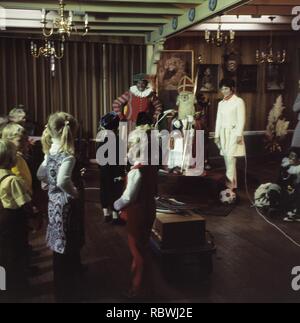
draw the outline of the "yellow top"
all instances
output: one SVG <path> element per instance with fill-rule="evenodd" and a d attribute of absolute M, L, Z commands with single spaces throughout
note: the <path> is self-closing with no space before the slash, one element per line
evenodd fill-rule
<path fill-rule="evenodd" d="M 23 206 L 31 201 L 31 198 L 26 189 L 26 186 L 24 182 L 20 177 L 14 176 L 12 172 L 9 170 L 4 169 L 0 169 L 0 180 L 7 175 L 13 175 L 4 179 L 0 184 L 0 200 L 3 208 L 10 209 L 17 209 Z"/>
<path fill-rule="evenodd" d="M 11 169 L 12 173 L 21 178 L 25 183 L 27 190 L 31 196 L 32 194 L 32 176 L 29 168 L 27 163 L 24 159 L 21 153 L 18 152 L 17 155 L 17 161 L 16 166 Z"/>

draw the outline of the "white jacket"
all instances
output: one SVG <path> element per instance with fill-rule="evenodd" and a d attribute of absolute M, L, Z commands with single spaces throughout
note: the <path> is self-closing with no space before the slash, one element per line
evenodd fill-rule
<path fill-rule="evenodd" d="M 243 137 L 244 130 L 246 119 L 246 110 L 244 100 L 234 94 L 229 100 L 222 100 L 219 104 L 218 108 L 216 125 L 215 136 L 216 138 L 220 138 L 220 149 L 222 155 L 240 157 L 245 156 L 245 144 L 237 145 L 237 137 Z"/>

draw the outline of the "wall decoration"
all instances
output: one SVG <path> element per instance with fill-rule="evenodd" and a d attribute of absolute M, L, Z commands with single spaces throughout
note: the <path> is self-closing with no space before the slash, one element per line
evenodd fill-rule
<path fill-rule="evenodd" d="M 240 55 L 235 49 L 231 48 L 226 48 L 223 57 L 223 69 L 224 77 L 227 78 L 233 78 L 237 76 L 237 73 L 238 67 L 240 63 Z"/>
<path fill-rule="evenodd" d="M 209 7 L 210 11 L 215 11 L 216 7 L 217 7 L 218 1 L 216 0 L 209 0 Z"/>
<path fill-rule="evenodd" d="M 187 76 L 194 80 L 194 52 L 191 50 L 166 50 L 161 52 L 161 57 L 157 67 L 157 80 L 158 84 L 157 86 L 159 99 L 160 99 L 165 109 L 172 109 L 176 108 L 176 104 L 178 93 L 178 89 L 179 83 L 183 76 Z"/>
<path fill-rule="evenodd" d="M 257 65 L 241 65 L 238 67 L 237 74 L 237 88 L 238 92 L 243 93 L 241 92 L 248 93 L 255 93 L 257 90 L 257 85 L 258 69 Z"/>
<path fill-rule="evenodd" d="M 172 22 L 172 27 L 175 31 L 177 29 L 178 25 L 178 17 L 173 17 Z"/>
<path fill-rule="evenodd" d="M 195 8 L 191 8 L 189 11 L 188 16 L 190 22 L 193 22 L 195 18 L 196 13 L 196 9 Z"/>
<path fill-rule="evenodd" d="M 280 91 L 285 90 L 285 75 L 286 65 L 284 64 L 269 64 L 265 66 L 266 70 L 266 90 L 269 91 Z"/>
<path fill-rule="evenodd" d="M 159 34 L 162 35 L 164 31 L 164 26 L 163 25 L 159 27 Z"/>
<path fill-rule="evenodd" d="M 217 92 L 218 90 L 219 74 L 219 65 L 215 64 L 199 64 L 198 67 L 198 79 L 197 92 Z"/>

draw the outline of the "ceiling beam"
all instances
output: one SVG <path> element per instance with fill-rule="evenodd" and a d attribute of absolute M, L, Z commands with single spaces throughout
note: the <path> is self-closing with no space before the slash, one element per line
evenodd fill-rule
<path fill-rule="evenodd" d="M 258 6 L 251 5 L 247 5 L 242 7 L 228 11 L 227 13 L 231 15 L 249 15 L 253 14 L 258 15 L 276 15 L 287 16 L 292 15 L 292 10 L 293 6 L 283 5 L 284 6 L 277 5 L 279 6 L 270 6 L 266 5 Z"/>
<path fill-rule="evenodd" d="M 166 38 L 183 31 L 188 28 L 196 24 L 204 21 L 208 18 L 216 15 L 239 5 L 249 2 L 249 0 L 219 0 L 215 9 L 215 11 L 211 11 L 209 7 L 209 2 L 207 1 L 195 7 L 195 17 L 192 22 L 189 20 L 188 13 L 189 10 L 186 10 L 185 14 L 179 17 L 177 21 L 177 28 L 173 28 L 173 23 L 171 22 L 163 26 L 163 30 L 158 28 L 152 33 L 147 35 L 146 40 L 147 44 L 157 42 L 161 39 Z"/>
<path fill-rule="evenodd" d="M 228 31 L 232 30 L 237 31 L 268 31 L 272 30 L 277 31 L 287 30 L 291 30 L 291 25 L 289 24 L 275 24 L 277 25 L 266 24 L 252 23 L 254 24 L 249 23 L 245 23 L 241 24 L 236 23 L 234 24 L 222 24 L 222 31 Z M 218 28 L 218 24 L 210 23 L 205 23 L 193 27 L 188 30 L 191 31 L 206 31 L 204 30 L 216 31 Z"/>
<path fill-rule="evenodd" d="M 172 4 L 190 4 L 192 5 L 199 4 L 205 1 L 206 0 L 96 0 L 98 1 L 94 0 L 94 2 L 100 3 L 114 2 L 125 3 L 123 2 L 130 3 L 153 3 Z"/>
<path fill-rule="evenodd" d="M 73 32 L 72 35 L 72 39 L 68 40 L 68 42 L 72 42 L 72 41 L 76 40 L 76 37 L 79 37 L 81 41 L 89 42 L 89 40 L 95 36 L 111 36 L 132 37 L 139 37 L 143 39 L 143 43 L 144 45 L 144 40 L 145 34 L 141 32 L 131 31 L 133 32 L 127 31 L 124 32 L 120 31 L 96 31 L 98 32 L 93 32 L 89 33 L 89 37 L 87 38 L 83 38 L 82 36 L 82 32 Z M 21 38 L 24 38 L 24 31 L 19 29 L 15 29 L 11 28 L 12 29 L 7 29 L 5 30 L 5 35 L 6 35 L 13 34 L 22 34 Z M 42 40 L 40 31 L 32 29 L 27 29 L 25 34 L 29 34 L 36 37 L 37 38 Z M 0 33 L 0 39 L 4 34 L 4 33 Z M 26 37 L 29 38 L 31 37 Z"/>
<path fill-rule="evenodd" d="M 162 15 L 182 15 L 185 11 L 182 9 L 180 9 L 173 6 L 163 5 L 157 5 L 145 4 L 138 6 L 133 4 L 129 5 L 122 4 L 122 5 L 112 3 L 105 5 L 94 3 L 67 3 L 65 9 L 77 12 L 89 12 L 121 14 L 132 14 L 155 15 L 155 14 Z M 13 1 L 5 2 L 0 2 L 1 6 L 8 9 L 27 9 L 32 10 L 36 9 L 57 10 L 59 5 L 55 2 L 51 3 L 47 2 L 17 2 Z"/>
<path fill-rule="evenodd" d="M 251 3 L 251 5 L 267 5 L 272 6 L 281 5 L 285 5 L 289 6 L 290 5 L 294 6 L 299 5 L 299 0 L 253 0 Z"/>
<path fill-rule="evenodd" d="M 148 31 L 152 31 L 156 29 L 156 26 L 140 25 L 103 25 L 100 24 L 96 25 L 90 26 L 90 31 L 99 30 L 109 30 L 116 31 L 114 30 L 122 31 L 120 30 L 128 31 L 126 30 L 133 31 L 131 30 L 144 32 Z M 40 21 L 36 20 L 31 20 L 7 19 L 5 22 L 5 27 L 8 28 L 36 28 L 41 29 L 42 27 Z M 85 28 L 83 24 L 82 25 L 78 25 L 77 24 L 76 29 L 80 30 Z M 52 23 L 48 23 L 47 27 L 50 28 L 52 27 Z"/>
<path fill-rule="evenodd" d="M 89 22 L 92 23 L 131 23 L 150 24 L 159 25 L 164 24 L 169 22 L 169 19 L 163 18 L 147 17 L 149 16 L 139 17 L 113 16 L 101 17 L 100 18 L 90 15 L 89 16 Z M 41 10 L 29 10 L 11 9 L 7 9 L 5 13 L 5 19 L 28 20 L 36 20 L 41 21 Z M 82 16 L 75 15 L 73 18 L 73 22 L 84 22 L 85 18 Z M 47 15 L 47 20 L 52 20 L 53 15 L 50 11 Z"/>
<path fill-rule="evenodd" d="M 272 23 L 268 15 L 259 17 L 259 18 L 252 17 L 251 15 L 238 15 L 240 16 L 234 15 L 222 15 L 224 16 L 214 18 L 206 21 L 205 23 L 209 24 L 210 23 L 217 23 L 221 22 L 222 26 L 225 23 L 232 23 L 234 24 L 239 23 L 237 24 L 249 23 L 253 24 L 254 23 L 263 24 L 261 23 L 270 24 L 291 24 L 292 17 L 282 16 L 276 16 L 276 17 Z"/>
<path fill-rule="evenodd" d="M 92 22 L 99 23 L 105 23 L 103 22 L 112 23 L 131 23 L 150 24 L 154 24 L 158 25 L 168 23 L 169 19 L 164 18 L 160 18 L 142 17 L 129 17 L 123 16 L 125 17 L 117 16 L 112 16 L 105 18 L 96 18 L 92 16 L 89 16 L 89 22 L 94 23 Z M 74 16 L 74 21 L 84 21 L 84 17 L 80 17 Z"/>

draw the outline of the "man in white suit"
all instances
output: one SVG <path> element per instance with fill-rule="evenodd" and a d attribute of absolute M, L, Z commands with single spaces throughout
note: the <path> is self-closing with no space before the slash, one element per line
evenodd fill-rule
<path fill-rule="evenodd" d="M 221 155 L 224 157 L 226 167 L 227 187 L 233 191 L 237 189 L 237 171 L 236 167 L 237 161 L 237 157 L 245 157 L 246 152 L 243 134 L 245 125 L 246 113 L 245 104 L 243 100 L 235 94 L 235 84 L 234 80 L 228 79 L 224 79 L 219 83 L 220 90 L 223 96 L 223 100 L 219 103 L 217 117 L 215 135 L 215 144 L 219 147 Z"/>

